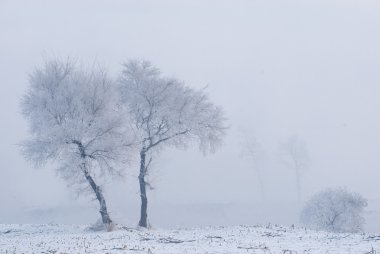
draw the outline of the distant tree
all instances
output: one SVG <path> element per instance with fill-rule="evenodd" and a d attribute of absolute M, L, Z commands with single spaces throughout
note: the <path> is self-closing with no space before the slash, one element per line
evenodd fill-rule
<path fill-rule="evenodd" d="M 262 149 L 260 142 L 254 137 L 253 137 L 247 133 L 243 133 L 243 137 L 242 148 L 241 153 L 242 157 L 247 159 L 251 162 L 253 170 L 257 173 L 256 174 L 258 181 L 262 199 L 264 199 L 264 185 L 262 177 L 262 172 L 263 162 L 265 155 L 264 151 Z"/>
<path fill-rule="evenodd" d="M 134 124 L 138 139 L 140 160 L 139 181 L 141 201 L 141 210 L 139 226 L 144 227 L 148 227 L 147 216 L 147 196 L 146 189 L 147 183 L 145 178 L 148 174 L 148 169 L 153 157 L 153 152 L 156 154 L 166 147 L 173 146 L 179 148 L 187 148 L 191 143 L 196 142 L 202 151 L 213 151 L 220 145 L 225 132 L 225 119 L 221 108 L 217 107 L 211 102 L 206 94 L 201 90 L 195 90 L 185 85 L 181 82 L 175 79 L 163 77 L 158 69 L 146 61 L 135 60 L 125 63 L 120 79 L 120 86 L 124 103 L 129 110 L 132 123 Z"/>
<path fill-rule="evenodd" d="M 367 205 L 367 201 L 360 194 L 351 192 L 341 188 L 342 189 L 328 189 L 313 196 L 306 204 L 301 213 L 301 221 L 307 226 L 315 229 L 336 232 L 358 232 L 362 230 L 365 221 L 362 216 L 363 210 Z"/>
<path fill-rule="evenodd" d="M 22 100 L 22 112 L 29 124 L 30 130 L 30 137 L 22 145 L 23 155 L 37 166 L 41 166 L 51 161 L 57 168 L 58 173 L 71 184 L 87 185 L 94 194 L 100 205 L 100 215 L 105 226 L 109 229 L 112 221 L 107 210 L 106 202 L 101 188 L 96 181 L 108 176 L 119 176 L 124 168 L 122 164 L 127 156 L 129 144 L 128 126 L 125 121 L 125 117 L 118 107 L 118 93 L 115 83 L 107 77 L 107 73 L 102 68 L 95 68 L 88 70 L 80 67 L 72 61 L 51 60 L 45 63 L 42 68 L 37 68 L 30 76 L 30 83 L 29 88 Z"/>
<path fill-rule="evenodd" d="M 304 171 L 308 167 L 310 160 L 309 155 L 305 143 L 301 139 L 296 136 L 292 136 L 284 143 L 280 145 L 280 149 L 282 160 L 285 164 L 285 165 L 294 170 L 296 179 L 297 197 L 298 201 L 302 200 L 301 199 L 301 177 Z"/>

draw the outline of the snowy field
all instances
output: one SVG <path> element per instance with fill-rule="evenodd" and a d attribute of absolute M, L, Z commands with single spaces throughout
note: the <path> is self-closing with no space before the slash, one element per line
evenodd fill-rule
<path fill-rule="evenodd" d="M 277 253 L 285 254 L 318 253 L 335 253 L 350 254 L 359 253 L 363 254 L 368 253 L 372 254 L 380 252 L 380 236 L 363 234 L 336 234 L 276 226 L 247 226 L 225 227 L 209 227 L 189 229 L 165 230 L 152 229 L 148 230 L 140 230 L 123 227 L 119 227 L 113 232 L 94 232 L 86 226 L 70 225 L 56 225 L 0 224 L 0 253 L 137 253 L 169 254 L 188 253 L 264 253 L 272 254 Z"/>

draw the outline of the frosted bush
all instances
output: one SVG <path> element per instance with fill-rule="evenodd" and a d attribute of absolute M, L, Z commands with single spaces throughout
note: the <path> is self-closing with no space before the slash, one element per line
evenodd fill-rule
<path fill-rule="evenodd" d="M 314 229 L 335 232 L 358 232 L 362 231 L 365 220 L 362 215 L 364 207 L 367 207 L 367 201 L 360 194 L 349 191 L 345 189 L 340 188 L 338 189 L 328 189 L 314 195 L 306 204 L 301 213 L 301 222 L 306 226 Z"/>

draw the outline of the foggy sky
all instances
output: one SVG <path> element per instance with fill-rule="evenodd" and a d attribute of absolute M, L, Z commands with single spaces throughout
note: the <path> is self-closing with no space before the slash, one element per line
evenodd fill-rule
<path fill-rule="evenodd" d="M 380 99 L 380 3 L 368 0 L 354 1 L 333 0 L 325 1 L 139 1 L 28 1 L 0 0 L 0 114 L 1 118 L 0 145 L 0 201 L 3 209 L 11 210 L 21 207 L 52 207 L 60 205 L 87 205 L 91 197 L 75 198 L 76 194 L 55 173 L 52 167 L 35 169 L 22 158 L 17 146 L 27 135 L 27 126 L 20 113 L 19 102 L 28 85 L 28 73 L 45 58 L 70 55 L 89 63 L 97 61 L 106 66 L 115 76 L 120 70 L 120 64 L 127 59 L 139 57 L 150 60 L 166 74 L 183 80 L 190 86 L 197 88 L 208 86 L 208 92 L 213 101 L 224 108 L 230 127 L 224 146 L 215 154 L 204 156 L 195 147 L 187 151 L 166 150 L 154 163 L 151 179 L 156 190 L 148 192 L 152 204 L 201 204 L 210 203 L 254 204 L 262 201 L 256 175 L 249 162 L 240 156 L 241 144 L 246 133 L 259 140 L 265 153 L 263 175 L 266 202 L 274 203 L 295 202 L 297 198 L 293 172 L 279 161 L 278 144 L 294 134 L 306 142 L 312 163 L 303 176 L 303 199 L 326 187 L 345 186 L 372 200 L 380 199 Z M 108 184 L 105 188 L 110 203 L 138 204 L 137 167 L 127 168 L 128 177 L 122 182 Z"/>

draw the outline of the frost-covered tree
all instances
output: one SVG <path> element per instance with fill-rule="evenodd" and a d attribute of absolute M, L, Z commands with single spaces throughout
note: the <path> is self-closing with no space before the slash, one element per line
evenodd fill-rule
<path fill-rule="evenodd" d="M 140 160 L 139 181 L 141 201 L 141 210 L 139 226 L 144 227 L 148 227 L 147 216 L 147 196 L 146 189 L 147 183 L 145 178 L 148 174 L 149 166 L 152 160 L 153 151 L 155 155 L 164 148 L 169 146 L 173 146 L 179 148 L 185 148 L 194 142 L 198 143 L 201 151 L 213 151 L 220 145 L 225 132 L 225 119 L 221 109 L 213 104 L 203 90 L 195 90 L 185 85 L 181 82 L 175 79 L 163 77 L 158 69 L 148 62 L 140 60 L 133 60 L 125 63 L 120 79 L 120 86 L 123 100 L 130 113 L 131 120 L 134 124 L 138 138 L 139 152 Z"/>
<path fill-rule="evenodd" d="M 101 68 L 86 69 L 71 61 L 52 60 L 45 62 L 44 66 L 35 70 L 30 76 L 30 83 L 29 88 L 21 101 L 22 112 L 29 124 L 30 130 L 30 136 L 22 145 L 23 155 L 37 166 L 42 166 L 49 162 L 56 166 L 59 174 L 71 184 L 77 184 L 80 189 L 87 185 L 86 190 L 94 193 L 100 205 L 100 212 L 102 221 L 108 230 L 111 225 L 112 221 L 107 210 L 106 202 L 101 188 L 98 182 L 108 176 L 119 176 L 124 168 L 123 163 L 127 157 L 129 143 L 133 141 L 129 140 L 127 120 L 118 106 L 119 95 L 116 83 L 107 77 L 107 73 Z"/>
<path fill-rule="evenodd" d="M 301 222 L 307 226 L 314 229 L 323 230 L 334 232 L 357 232 L 361 231 L 365 221 L 362 216 L 363 210 L 367 205 L 367 201 L 359 193 L 350 192 L 342 188 L 337 189 L 328 189 L 314 195 L 306 204 L 301 213 Z"/>
<path fill-rule="evenodd" d="M 310 161 L 308 151 L 305 144 L 301 139 L 296 136 L 292 136 L 284 143 L 280 145 L 281 158 L 285 165 L 290 168 L 294 170 L 296 180 L 297 196 L 299 202 L 301 199 L 301 177 L 303 173 L 308 166 Z"/>

